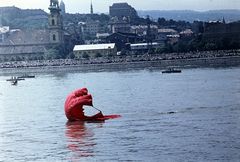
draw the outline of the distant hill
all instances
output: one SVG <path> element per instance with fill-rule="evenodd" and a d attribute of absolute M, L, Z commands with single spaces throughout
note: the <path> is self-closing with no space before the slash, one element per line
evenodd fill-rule
<path fill-rule="evenodd" d="M 160 17 L 160 18 L 164 17 L 167 21 L 168 20 L 172 19 L 176 21 L 183 20 L 187 21 L 191 23 L 194 21 L 201 21 L 205 22 L 215 20 L 221 20 L 224 18 L 226 23 L 231 22 L 239 21 L 240 19 L 240 10 L 214 10 L 203 12 L 199 12 L 191 10 L 149 10 L 145 11 L 141 10 L 137 10 L 138 14 L 140 17 L 146 17 L 146 15 L 149 15 L 151 19 L 156 20 Z"/>

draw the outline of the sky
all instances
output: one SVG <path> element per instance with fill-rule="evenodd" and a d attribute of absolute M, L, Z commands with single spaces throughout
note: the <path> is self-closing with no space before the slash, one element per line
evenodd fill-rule
<path fill-rule="evenodd" d="M 230 9 L 240 9 L 240 0 L 63 0 L 65 4 L 66 12 L 69 13 L 90 13 L 90 7 L 91 1 L 93 5 L 93 9 L 94 13 L 105 13 L 109 12 L 109 6 L 112 6 L 113 3 L 121 3 L 126 2 L 137 10 L 182 10 L 207 11 L 211 10 Z M 50 0 L 0 0 L 0 7 L 10 6 L 14 6 L 23 9 L 42 9 L 46 12 L 49 12 L 48 8 L 50 4 Z M 60 2 L 62 1 L 58 0 L 60 4 Z"/>

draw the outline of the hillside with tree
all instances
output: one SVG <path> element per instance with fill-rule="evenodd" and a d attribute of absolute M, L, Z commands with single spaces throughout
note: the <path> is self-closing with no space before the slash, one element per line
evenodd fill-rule
<path fill-rule="evenodd" d="M 141 10 L 138 10 L 138 15 L 141 17 L 146 17 L 146 15 L 149 15 L 151 19 L 156 20 L 160 17 L 162 17 L 166 19 L 166 20 L 170 20 L 171 19 L 177 21 L 187 21 L 191 23 L 194 21 L 201 21 L 206 22 L 216 20 L 221 20 L 224 18 L 228 24 L 228 22 L 235 22 L 240 20 L 240 10 L 214 10 L 203 12 L 199 12 L 191 10 L 149 10 L 145 11 Z"/>

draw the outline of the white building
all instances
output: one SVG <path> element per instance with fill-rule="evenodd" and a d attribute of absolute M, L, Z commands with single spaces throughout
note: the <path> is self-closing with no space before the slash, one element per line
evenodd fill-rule
<path fill-rule="evenodd" d="M 100 53 L 103 56 L 107 56 L 109 54 L 116 55 L 117 53 L 117 49 L 115 45 L 115 43 L 110 43 L 108 44 L 98 44 L 82 45 L 75 45 L 74 49 L 73 50 L 74 53 L 77 58 L 81 58 L 84 53 L 88 54 L 90 57 L 94 57 L 96 53 Z"/>
<path fill-rule="evenodd" d="M 2 42 L 7 38 L 7 34 L 11 31 L 10 30 L 9 26 L 0 26 L 0 44 L 2 44 Z"/>
<path fill-rule="evenodd" d="M 133 51 L 137 51 L 141 54 L 145 53 L 149 50 L 148 49 L 150 45 L 153 50 L 155 50 L 158 46 L 162 45 L 156 42 L 153 43 L 148 45 L 148 43 L 141 43 L 135 44 L 131 44 L 131 50 Z"/>
<path fill-rule="evenodd" d="M 87 33 L 91 35 L 96 35 L 98 33 L 103 33 L 104 29 L 104 28 L 101 24 L 99 20 L 95 20 L 97 21 L 89 21 L 85 23 L 82 23 L 80 24 L 81 26 L 82 33 Z"/>

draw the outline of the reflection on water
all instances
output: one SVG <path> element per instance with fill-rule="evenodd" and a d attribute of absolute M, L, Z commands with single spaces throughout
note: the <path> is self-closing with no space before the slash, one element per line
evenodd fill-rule
<path fill-rule="evenodd" d="M 94 139 L 94 131 L 96 131 L 96 129 L 102 128 L 102 123 L 105 121 L 96 122 L 76 121 L 72 122 L 68 121 L 66 124 L 66 133 L 65 131 L 66 139 L 67 144 L 68 142 L 67 148 L 71 151 L 70 156 L 69 158 L 68 156 L 68 160 L 75 159 L 79 159 L 83 157 L 87 157 L 92 156 L 94 155 L 93 148 L 94 145 L 97 145 L 96 141 Z"/>

